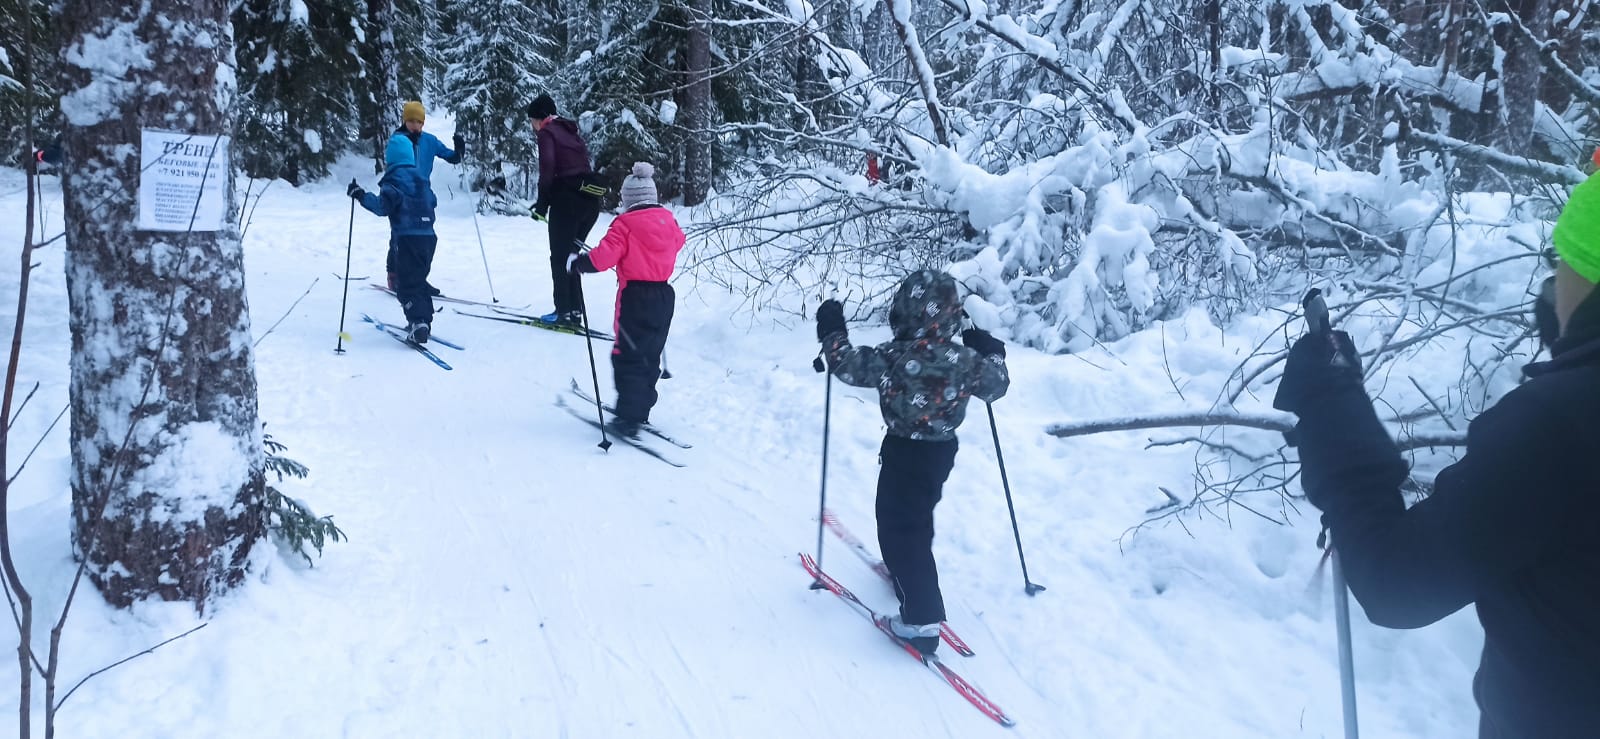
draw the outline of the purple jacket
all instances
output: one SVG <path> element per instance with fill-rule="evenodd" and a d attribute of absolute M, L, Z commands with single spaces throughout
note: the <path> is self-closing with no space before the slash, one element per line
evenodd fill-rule
<path fill-rule="evenodd" d="M 579 187 L 582 183 L 581 176 L 591 173 L 590 160 L 586 145 L 579 133 L 574 122 L 565 118 L 554 117 L 549 120 L 537 134 L 540 162 L 540 175 L 537 200 L 534 206 L 548 208 L 559 190 Z"/>

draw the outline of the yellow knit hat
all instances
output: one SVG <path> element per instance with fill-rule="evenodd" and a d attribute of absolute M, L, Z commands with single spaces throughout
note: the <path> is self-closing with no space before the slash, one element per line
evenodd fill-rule
<path fill-rule="evenodd" d="M 403 122 L 415 121 L 420 123 L 425 121 L 425 109 L 422 103 L 418 101 L 408 101 L 403 105 L 402 112 L 402 118 Z"/>

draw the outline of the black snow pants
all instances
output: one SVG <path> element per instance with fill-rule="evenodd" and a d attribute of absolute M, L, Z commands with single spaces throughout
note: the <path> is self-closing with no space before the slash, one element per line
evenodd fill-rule
<path fill-rule="evenodd" d="M 619 295 L 615 345 L 612 355 L 614 382 L 618 394 L 616 406 L 618 417 L 627 420 L 645 422 L 658 399 L 656 384 L 660 376 L 661 359 L 674 311 L 675 295 L 673 288 L 667 282 L 629 281 Z"/>
<path fill-rule="evenodd" d="M 921 625 L 945 621 L 945 613 L 932 546 L 934 534 L 934 509 L 941 498 L 943 485 L 951 472 L 958 447 L 958 440 L 922 441 L 889 435 L 884 438 L 880 453 L 881 468 L 877 486 L 876 511 L 879 544 L 901 606 L 901 618 L 906 624 Z"/>
<path fill-rule="evenodd" d="M 392 266 L 396 276 L 394 290 L 408 322 L 431 323 L 434 312 L 433 297 L 427 282 L 436 248 L 437 237 L 432 235 L 405 235 L 394 237 L 392 241 Z"/>
<path fill-rule="evenodd" d="M 601 204 L 598 198 L 581 193 L 574 189 L 564 189 L 553 197 L 548 217 L 548 229 L 554 310 L 558 315 L 585 309 L 580 276 L 567 271 L 568 258 L 582 249 L 587 237 L 597 221 Z"/>

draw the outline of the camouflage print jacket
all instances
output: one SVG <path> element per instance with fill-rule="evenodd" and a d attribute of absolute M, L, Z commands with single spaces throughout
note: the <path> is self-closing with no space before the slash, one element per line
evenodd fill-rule
<path fill-rule="evenodd" d="M 858 387 L 875 387 L 879 390 L 880 407 L 890 435 L 917 440 L 938 441 L 955 439 L 955 430 L 964 420 L 969 396 L 992 402 L 1008 392 L 1009 377 L 1003 356 L 981 356 L 977 351 L 952 341 L 960 326 L 961 306 L 955 280 L 945 273 L 926 270 L 912 274 L 899 286 L 891 306 L 890 323 L 895 339 L 872 348 L 852 346 L 845 330 L 826 335 L 823 342 L 830 370 L 843 382 Z"/>

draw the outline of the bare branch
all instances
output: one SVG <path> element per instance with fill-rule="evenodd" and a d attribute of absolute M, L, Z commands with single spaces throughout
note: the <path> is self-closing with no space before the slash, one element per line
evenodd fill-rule
<path fill-rule="evenodd" d="M 284 321 L 293 310 L 309 293 L 318 281 L 320 281 L 320 277 L 314 279 L 305 292 L 291 304 L 282 316 L 255 340 L 252 346 L 259 346 L 264 339 L 273 332 L 276 327 Z"/>
<path fill-rule="evenodd" d="M 151 654 L 158 649 L 173 642 L 186 637 L 206 627 L 209 622 L 203 623 L 176 636 L 167 639 L 146 649 L 90 673 L 78 681 L 72 688 L 68 690 L 54 706 L 52 710 L 59 710 L 75 691 L 91 679 L 129 662 L 141 656 Z"/>
<path fill-rule="evenodd" d="M 1045 427 L 1045 433 L 1062 438 L 1117 431 L 1194 426 L 1200 427 L 1221 426 L 1238 426 L 1269 431 L 1286 432 L 1295 428 L 1293 418 L 1290 414 L 1250 415 L 1240 413 L 1195 411 L 1055 424 Z"/>

